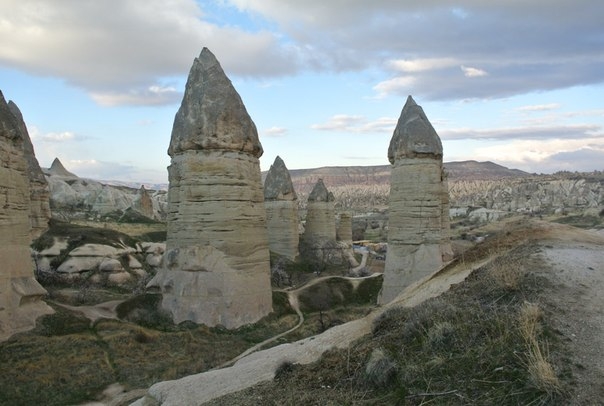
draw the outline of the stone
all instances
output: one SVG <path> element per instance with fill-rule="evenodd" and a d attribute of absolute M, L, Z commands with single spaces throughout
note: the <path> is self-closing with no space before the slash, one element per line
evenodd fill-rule
<path fill-rule="evenodd" d="M 175 118 L 168 152 L 170 156 L 166 251 L 160 268 L 147 287 L 159 287 L 162 294 L 162 307 L 170 312 L 177 323 L 187 320 L 212 326 L 219 325 L 234 328 L 257 321 L 272 312 L 272 295 L 270 283 L 270 264 L 266 223 L 259 159 L 263 152 L 255 126 L 238 94 L 213 54 L 205 47 L 194 61 L 188 78 L 182 103 Z"/>
<path fill-rule="evenodd" d="M 343 212 L 339 214 L 336 232 L 337 240 L 352 245 L 353 238 L 352 229 L 352 216 L 350 212 Z"/>
<path fill-rule="evenodd" d="M 278 155 L 267 174 L 264 184 L 264 196 L 267 220 L 267 226 L 269 247 L 270 251 L 287 258 L 293 261 L 298 256 L 299 238 L 299 230 L 298 199 L 291 180 L 289 172 L 282 159 Z"/>
<path fill-rule="evenodd" d="M 31 227 L 30 236 L 32 240 L 40 236 L 48 227 L 48 223 L 51 217 L 50 202 L 50 191 L 47 181 L 35 155 L 34 149 L 26 126 L 21 112 L 18 107 L 13 101 L 8 101 L 8 108 L 17 119 L 23 141 L 24 155 L 27 162 L 27 170 L 30 186 L 30 203 L 31 207 L 30 218 Z"/>
<path fill-rule="evenodd" d="M 35 280 L 33 272 L 34 266 L 30 253 L 31 231 L 31 201 L 30 180 L 28 175 L 29 167 L 25 156 L 24 137 L 20 119 L 14 115 L 0 91 L 0 191 L 3 204 L 0 210 L 0 260 L 3 264 L 0 268 L 0 342 L 16 333 L 34 328 L 36 319 L 42 315 L 54 313 L 52 309 L 41 300 L 48 292 Z"/>
<path fill-rule="evenodd" d="M 328 191 L 322 179 L 318 179 L 308 198 L 307 205 L 307 211 L 304 238 L 308 240 L 311 239 L 322 238 L 335 241 L 336 237 L 335 210 L 334 197 L 332 193 Z"/>
<path fill-rule="evenodd" d="M 131 207 L 143 215 L 149 218 L 154 218 L 154 205 L 153 200 L 143 185 L 141 185 L 133 202 Z"/>
<path fill-rule="evenodd" d="M 443 153 L 441 141 L 421 107 L 409 96 L 402 111 L 389 146 L 388 157 L 392 166 L 389 208 L 388 249 L 384 272 L 384 281 L 379 300 L 382 304 L 389 302 L 411 284 L 439 270 L 452 254 L 448 233 L 449 219 L 448 194 L 442 161 Z"/>
<path fill-rule="evenodd" d="M 100 263 L 99 266 L 99 271 L 106 272 L 122 272 L 125 270 L 124 269 L 121 263 L 118 259 L 112 258 L 103 258 Z"/>

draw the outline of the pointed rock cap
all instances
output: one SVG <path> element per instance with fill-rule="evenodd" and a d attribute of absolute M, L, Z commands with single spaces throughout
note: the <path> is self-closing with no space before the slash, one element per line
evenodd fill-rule
<path fill-rule="evenodd" d="M 55 158 L 52 163 L 50 168 L 46 171 L 49 175 L 54 176 L 66 178 L 79 178 L 74 174 L 65 169 L 65 168 L 58 158 Z"/>
<path fill-rule="evenodd" d="M 9 107 L 1 91 L 0 92 L 0 137 L 14 142 L 16 141 L 20 142 L 21 138 L 21 129 L 17 118 L 13 113 Z"/>
<path fill-rule="evenodd" d="M 23 141 L 23 147 L 24 155 L 28 165 L 28 174 L 30 181 L 35 181 L 43 184 L 47 183 L 46 179 L 35 155 L 34 148 L 21 112 L 17 105 L 12 101 L 8 101 L 8 107 L 9 109 L 15 117 L 20 130 L 20 135 Z"/>
<path fill-rule="evenodd" d="M 185 91 L 181 105 L 175 117 L 168 154 L 172 157 L 176 154 L 191 150 L 226 150 L 246 152 L 260 158 L 263 152 L 256 127 L 249 115 L 239 95 L 226 75 L 215 57 L 207 48 L 203 48 L 198 58 L 195 59 L 187 80 Z"/>
<path fill-rule="evenodd" d="M 318 179 L 317 183 L 316 183 L 308 197 L 308 201 L 319 202 L 327 202 L 335 200 L 334 195 L 328 191 L 322 179 Z"/>
<path fill-rule="evenodd" d="M 417 105 L 411 96 L 409 96 L 404 106 L 390 142 L 388 153 L 389 162 L 393 164 L 398 158 L 432 157 L 437 159 L 442 158 L 443 152 L 441 141 L 439 137 L 426 116 L 421 106 Z"/>
<path fill-rule="evenodd" d="M 264 196 L 265 200 L 297 200 L 297 195 L 294 189 L 290 174 L 283 160 L 277 155 L 267 174 L 264 185 Z"/>

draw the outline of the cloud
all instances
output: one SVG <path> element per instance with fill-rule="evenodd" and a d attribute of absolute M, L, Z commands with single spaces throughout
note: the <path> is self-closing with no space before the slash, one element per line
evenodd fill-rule
<path fill-rule="evenodd" d="M 341 114 L 332 116 L 326 123 L 310 125 L 312 129 L 322 131 L 329 131 L 355 133 L 371 133 L 392 132 L 396 125 L 397 119 L 386 117 L 379 118 L 372 121 L 368 121 L 367 118 L 361 115 L 350 115 Z"/>
<path fill-rule="evenodd" d="M 115 180 L 148 183 L 159 183 L 166 182 L 167 178 L 167 172 L 153 169 L 139 167 L 132 164 L 126 164 L 122 162 L 105 161 L 92 159 L 88 160 L 70 159 L 61 159 L 61 161 L 68 170 L 80 177 L 85 178 L 99 180 Z"/>
<path fill-rule="evenodd" d="M 577 139 L 596 138 L 604 136 L 601 126 L 589 124 L 579 124 L 577 125 L 541 126 L 513 127 L 490 129 L 447 129 L 439 131 L 439 136 L 444 140 L 456 140 L 469 139 L 476 140 L 480 139 L 485 140 L 537 140 L 566 139 L 570 140 Z"/>
<path fill-rule="evenodd" d="M 516 108 L 517 111 L 526 112 L 534 112 L 547 111 L 559 109 L 562 105 L 559 103 L 548 103 L 550 104 L 531 105 L 523 106 Z"/>
<path fill-rule="evenodd" d="M 278 137 L 283 136 L 287 133 L 287 129 L 282 127 L 273 126 L 263 131 L 263 134 L 268 137 Z"/>
<path fill-rule="evenodd" d="M 80 142 L 89 138 L 74 133 L 70 131 L 56 132 L 40 133 L 39 129 L 35 126 L 31 126 L 28 130 L 32 142 L 51 143 Z"/>
<path fill-rule="evenodd" d="M 474 77 L 478 77 L 487 76 L 488 74 L 487 72 L 481 69 L 476 68 L 472 67 L 467 67 L 462 65 L 461 68 L 462 72 L 463 72 L 465 77 L 470 77 L 470 78 Z"/>
<path fill-rule="evenodd" d="M 162 105 L 176 103 L 182 99 L 182 92 L 178 91 L 173 86 L 164 86 L 155 85 L 142 89 L 131 89 L 127 92 L 118 92 L 114 91 L 104 92 L 91 92 L 92 99 L 102 106 L 132 105 L 147 106 Z"/>

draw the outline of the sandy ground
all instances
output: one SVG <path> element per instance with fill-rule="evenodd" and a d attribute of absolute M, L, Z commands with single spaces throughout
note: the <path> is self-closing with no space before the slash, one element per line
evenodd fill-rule
<path fill-rule="evenodd" d="M 551 288 L 546 289 L 543 299 L 554 327 L 566 342 L 571 351 L 572 370 L 575 380 L 575 392 L 570 405 L 604 405 L 604 235 L 591 231 L 583 231 L 566 227 L 557 227 L 540 242 L 541 251 L 535 254 L 538 259 L 543 260 L 546 266 L 540 271 L 552 284 Z"/>

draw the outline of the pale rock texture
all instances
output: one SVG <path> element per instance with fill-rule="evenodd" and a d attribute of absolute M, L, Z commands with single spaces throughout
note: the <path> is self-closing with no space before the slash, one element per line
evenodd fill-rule
<path fill-rule="evenodd" d="M 304 238 L 307 240 L 321 238 L 336 241 L 335 204 L 333 194 L 327 189 L 322 179 L 318 179 L 314 187 L 308 197 L 307 204 L 307 211 Z"/>
<path fill-rule="evenodd" d="M 141 185 L 134 200 L 131 207 L 148 218 L 155 218 L 153 199 L 143 185 Z"/>
<path fill-rule="evenodd" d="M 255 322 L 272 311 L 268 241 L 259 159 L 263 152 L 256 129 L 239 96 L 212 53 L 205 47 L 191 68 L 181 106 L 176 115 L 168 152 L 170 156 L 166 252 L 160 269 L 148 287 L 159 287 L 163 295 L 162 306 L 172 314 L 176 323 L 187 320 L 212 326 L 219 325 L 232 328 Z"/>
<path fill-rule="evenodd" d="M 6 339 L 15 333 L 28 330 L 35 326 L 35 321 L 39 316 L 52 313 L 52 309 L 41 300 L 46 293 L 44 289 L 35 279 L 33 273 L 34 266 L 30 253 L 31 208 L 30 199 L 31 198 L 28 161 L 25 156 L 24 137 L 21 126 L 21 120 L 12 113 L 0 91 L 0 197 L 3 203 L 0 212 L 0 340 Z"/>
<path fill-rule="evenodd" d="M 352 216 L 350 212 L 343 212 L 339 214 L 336 232 L 337 236 L 337 240 L 352 245 L 353 236 L 352 231 Z"/>
<path fill-rule="evenodd" d="M 440 269 L 447 260 L 451 259 L 452 253 L 449 240 L 448 195 L 442 160 L 443 152 L 440 139 L 420 106 L 409 96 L 402 111 L 389 146 L 388 157 L 392 165 L 389 210 L 388 249 L 384 273 L 384 281 L 379 303 L 389 303 L 408 285 Z"/>
<path fill-rule="evenodd" d="M 267 220 L 268 239 L 270 251 L 294 261 L 298 254 L 299 234 L 298 199 L 291 180 L 289 172 L 282 159 L 277 156 L 266 177 L 264 184 L 264 196 Z"/>
<path fill-rule="evenodd" d="M 48 223 L 51 217 L 50 202 L 50 193 L 48 184 L 35 155 L 33 146 L 21 112 L 18 107 L 12 100 L 7 103 L 9 109 L 17 119 L 23 141 L 24 155 L 27 162 L 27 170 L 30 186 L 30 206 L 31 204 L 30 219 L 31 227 L 30 236 L 32 240 L 40 236 L 48 227 Z"/>

